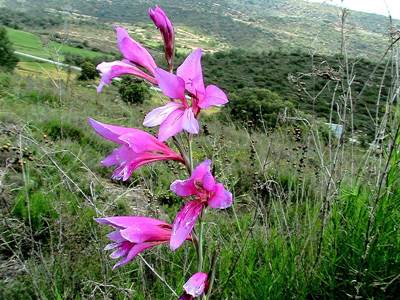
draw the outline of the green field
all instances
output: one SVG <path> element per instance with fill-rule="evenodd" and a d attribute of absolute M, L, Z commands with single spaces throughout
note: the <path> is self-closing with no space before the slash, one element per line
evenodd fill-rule
<path fill-rule="evenodd" d="M 76 72 L 69 73 L 65 68 L 60 68 L 53 64 L 43 62 L 31 61 L 22 61 L 18 63 L 17 70 L 17 74 L 33 77 L 45 78 L 49 79 L 52 78 L 56 78 L 57 80 L 61 79 L 65 80 L 75 78 Z"/>
<path fill-rule="evenodd" d="M 98 56 L 102 56 L 102 53 L 97 52 L 84 49 L 75 48 L 70 46 L 55 42 L 51 41 L 47 42 L 43 40 L 37 35 L 27 32 L 10 28 L 7 28 L 8 35 L 16 50 L 24 53 L 40 57 L 54 60 L 58 60 L 62 61 L 64 58 L 64 54 L 74 54 L 89 58 L 93 58 Z"/>

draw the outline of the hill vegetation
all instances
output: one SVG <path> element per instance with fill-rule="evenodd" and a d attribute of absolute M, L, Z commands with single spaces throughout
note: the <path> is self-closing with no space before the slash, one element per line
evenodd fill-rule
<path fill-rule="evenodd" d="M 210 157 L 214 162 L 214 173 L 235 195 L 235 206 L 223 214 L 209 211 L 205 220 L 210 226 L 210 248 L 220 251 L 214 299 L 282 299 L 288 297 L 300 299 L 357 297 L 390 298 L 399 293 L 398 276 L 400 269 L 398 221 L 399 211 L 398 149 L 391 155 L 382 152 L 365 157 L 365 150 L 356 146 L 321 137 L 319 132 L 298 122 L 281 124 L 274 130 L 250 132 L 226 122 L 221 123 L 215 114 L 202 116 L 202 135 L 195 144 L 194 156 L 197 162 Z M 100 160 L 112 150 L 112 145 L 96 137 L 86 123 L 88 116 L 104 121 L 141 128 L 143 114 L 160 105 L 160 96 L 156 94 L 142 104 L 126 104 L 119 98 L 115 87 L 109 87 L 104 94 L 96 95 L 95 87 L 68 82 L 38 79 L 0 74 L 0 105 L 5 109 L 0 112 L 0 170 L 3 177 L 0 193 L 0 268 L 0 299 L 27 299 L 128 298 L 147 299 L 156 295 L 157 299 L 171 299 L 171 292 L 146 265 L 156 266 L 156 273 L 167 278 L 174 289 L 180 290 L 193 265 L 191 252 L 180 250 L 173 254 L 166 246 L 144 253 L 145 262 L 139 258 L 125 267 L 111 272 L 111 260 L 103 252 L 106 232 L 93 221 L 94 217 L 106 215 L 150 215 L 170 222 L 182 203 L 168 188 L 173 177 L 183 178 L 183 170 L 170 165 L 155 164 L 136 172 L 127 184 L 110 181 L 110 170 L 99 165 Z M 380 176 L 381 159 L 389 160 L 388 179 L 382 194 L 377 192 L 376 176 Z M 321 234 L 322 210 L 329 198 L 332 213 L 326 218 L 325 231 Z M 373 213 L 373 222 L 370 207 L 376 207 L 376 202 L 382 203 Z M 279 99 L 278 95 L 268 92 L 267 96 Z M 333 155 L 337 150 L 341 155 L 336 159 Z M 368 236 L 377 237 L 370 242 Z M 262 99 L 266 94 L 260 90 Z"/>
<path fill-rule="evenodd" d="M 342 94 L 345 87 L 337 83 L 349 76 L 353 78 L 351 89 L 353 97 L 354 121 L 354 128 L 361 131 L 365 134 L 374 135 L 375 127 L 373 120 L 377 114 L 381 115 L 390 87 L 391 72 L 385 73 L 385 65 L 379 66 L 374 74 L 375 78 L 381 78 L 385 74 L 382 84 L 368 83 L 375 68 L 376 64 L 366 60 L 355 60 L 348 62 L 352 67 L 351 74 L 346 74 L 344 59 L 339 56 L 331 56 L 311 55 L 299 52 L 273 52 L 253 53 L 240 50 L 235 50 L 228 52 L 222 52 L 204 57 L 205 73 L 209 81 L 217 83 L 231 94 L 231 98 L 245 98 L 249 90 L 253 89 L 254 93 L 259 89 L 268 89 L 280 95 L 285 101 L 289 101 L 300 111 L 334 122 L 339 122 L 339 114 L 337 110 L 342 109 L 343 105 L 339 100 L 332 100 L 335 94 Z M 384 101 L 378 107 L 376 103 L 379 94 Z M 242 92 L 243 88 L 247 92 Z"/>
<path fill-rule="evenodd" d="M 53 16 L 49 14 L 42 11 L 36 11 L 38 10 L 27 12 L 14 10 L 6 8 L 2 8 L 0 11 L 0 24 L 11 28 L 18 29 L 30 29 L 28 30 L 37 29 L 45 29 L 47 30 L 52 27 L 62 25 L 62 19 L 58 16 Z"/>
<path fill-rule="evenodd" d="M 202 221 L 206 232 L 205 245 L 204 266 L 215 266 L 215 280 L 210 299 L 397 299 L 400 292 L 400 114 L 398 101 L 400 94 L 399 40 L 388 48 L 387 55 L 380 63 L 345 55 L 347 47 L 354 56 L 385 51 L 387 44 L 379 44 L 387 26 L 379 16 L 369 23 L 361 17 L 351 19 L 343 41 L 336 42 L 339 33 L 332 6 L 322 6 L 322 17 L 312 11 L 314 5 L 293 0 L 223 0 L 219 1 L 159 0 L 180 26 L 178 32 L 186 31 L 184 47 L 177 48 L 176 67 L 182 62 L 189 50 L 202 44 L 215 47 L 204 55 L 202 65 L 207 84 L 216 84 L 227 92 L 230 101 L 226 107 L 210 109 L 199 114 L 200 132 L 191 143 L 191 135 L 179 135 L 177 144 L 167 139 L 166 144 L 175 152 L 186 147 L 195 165 L 206 159 L 212 159 L 212 175 L 233 194 L 233 206 L 220 211 L 208 208 Z M 88 117 L 107 123 L 137 128 L 156 135 L 156 128 L 143 128 L 144 115 L 170 100 L 145 83 L 128 76 L 108 86 L 98 95 L 95 63 L 115 57 L 98 57 L 113 51 L 115 37 L 109 26 L 114 20 L 136 23 L 128 28 L 140 40 L 157 33 L 157 29 L 146 30 L 149 21 L 144 11 L 156 1 L 72 0 L 66 4 L 55 0 L 0 0 L 14 12 L 24 8 L 13 24 L 4 14 L 1 20 L 8 20 L 7 32 L 16 49 L 42 57 L 53 58 L 84 66 L 81 77 L 45 63 L 21 61 L 14 73 L 0 72 L 0 300 L 67 299 L 177 299 L 187 278 L 197 269 L 195 247 L 183 247 L 172 253 L 167 245 L 158 245 L 119 269 L 112 270 L 113 263 L 104 249 L 109 231 L 95 223 L 94 218 L 119 215 L 150 216 L 171 223 L 185 201 L 170 190 L 171 181 L 186 178 L 186 168 L 172 161 L 142 166 L 125 182 L 111 179 L 112 170 L 99 164 L 116 146 L 96 136 L 88 124 Z M 37 24 L 30 27 L 27 17 L 37 5 L 46 8 L 44 14 L 54 12 L 71 26 L 65 31 L 48 19 L 44 28 Z M 159 66 L 163 66 L 160 39 L 148 42 Z M 326 122 L 343 125 L 344 136 L 337 136 Z M 315 49 L 316 35 L 322 53 L 306 50 Z M 339 42 L 343 42 L 342 54 L 334 54 Z M 203 230 L 203 225 L 197 224 L 196 234 Z M 351 37 L 353 33 L 361 37 L 355 41 Z"/>
<path fill-rule="evenodd" d="M 158 4 L 165 8 L 176 24 L 190 28 L 195 32 L 213 36 L 219 41 L 233 47 L 237 47 L 259 52 L 274 49 L 296 50 L 298 49 L 314 51 L 323 54 L 335 55 L 340 49 L 341 31 L 338 21 L 339 9 L 332 6 L 294 0 L 254 0 L 242 1 L 238 0 L 202 1 L 189 0 L 177 1 L 165 0 L 137 1 L 121 0 L 117 1 L 99 0 L 70 0 L 67 5 L 55 0 L 29 0 L 24 2 L 24 8 L 40 6 L 54 9 L 59 12 L 69 12 L 97 18 L 102 22 L 120 22 L 134 25 L 149 24 L 149 20 L 144 12 L 150 6 Z M 360 57 L 379 58 L 383 51 L 380 46 L 387 41 L 387 36 L 392 26 L 398 26 L 399 22 L 394 20 L 392 25 L 385 17 L 352 11 L 348 16 L 345 30 L 349 40 L 348 49 L 350 55 Z M 17 8 L 14 0 L 4 0 L 4 6 Z"/>

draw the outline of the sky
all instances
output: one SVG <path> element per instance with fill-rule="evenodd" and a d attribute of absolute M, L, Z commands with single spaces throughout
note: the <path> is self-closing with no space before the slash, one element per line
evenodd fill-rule
<path fill-rule="evenodd" d="M 341 5 L 352 10 L 361 11 L 370 13 L 374 13 L 382 15 L 387 16 L 389 15 L 388 11 L 390 11 L 391 16 L 396 19 L 400 19 L 400 0 L 343 0 L 343 2 L 340 0 L 308 0 L 311 2 L 323 2 L 328 4 L 332 4 L 341 6 Z"/>

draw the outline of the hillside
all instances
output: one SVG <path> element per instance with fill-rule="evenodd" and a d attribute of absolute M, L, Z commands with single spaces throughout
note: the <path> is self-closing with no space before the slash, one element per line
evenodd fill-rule
<path fill-rule="evenodd" d="M 174 22 L 177 35 L 174 61 L 166 54 L 158 31 L 145 14 L 153 0 L 24 0 L 0 0 L 0 203 L 0 300 L 73 299 L 201 300 L 240 299 L 397 299 L 400 294 L 400 109 L 400 39 L 391 45 L 384 60 L 373 61 L 389 43 L 385 42 L 386 22 L 379 16 L 356 14 L 344 31 L 351 57 L 337 51 L 341 35 L 336 8 L 323 6 L 317 11 L 310 3 L 292 0 L 220 0 L 159 0 Z M 146 46 L 153 57 L 120 35 L 117 48 L 112 23 L 124 25 L 131 35 Z M 123 58 L 133 63 L 101 64 L 103 90 L 98 92 L 99 77 L 95 67 L 100 62 Z M 163 12 L 156 8 L 151 17 L 167 26 L 169 38 L 171 31 Z M 200 61 L 200 50 L 187 58 L 187 52 L 197 46 L 205 49 Z M 178 77 L 156 68 L 168 66 Z M 138 80 L 135 75 L 149 79 L 148 83 Z"/>
<path fill-rule="evenodd" d="M 323 12 L 311 9 L 317 5 L 305 2 L 300 6 L 298 1 L 230 1 L 227 9 L 210 3 L 215 9 L 206 12 L 207 3 L 203 1 L 189 6 L 191 1 L 185 0 L 179 8 L 174 1 L 162 1 L 162 5 L 177 16 L 177 41 L 180 60 L 184 57 L 181 53 L 195 47 L 202 47 L 209 53 L 204 59 L 205 73 L 211 82 L 216 82 L 232 96 L 242 98 L 241 91 L 244 87 L 252 89 L 268 89 L 293 104 L 296 109 L 326 120 L 330 120 L 331 100 L 337 81 L 321 76 L 325 71 L 340 73 L 340 58 L 326 51 L 311 56 L 304 47 L 294 50 L 283 46 L 284 40 L 271 43 L 272 47 L 256 47 L 257 43 L 265 43 L 269 35 L 254 36 L 246 31 L 267 28 L 271 31 L 287 25 L 287 30 L 298 30 L 297 36 L 302 38 L 293 40 L 292 48 L 300 47 L 300 43 L 305 42 L 312 31 L 305 32 L 306 23 L 313 19 L 317 23 L 323 19 L 326 26 L 320 29 L 327 37 L 330 33 L 331 25 L 338 21 L 337 8 L 325 5 L 319 6 Z M 80 14 L 68 15 L 63 14 L 57 1 L 41 0 L 44 5 L 48 5 L 50 14 L 36 11 L 31 1 L 25 1 L 26 12 L 4 11 L 0 14 L 0 21 L 10 26 L 24 29 L 24 31 L 9 28 L 8 33 L 17 50 L 37 56 L 63 60 L 66 54 L 90 58 L 97 58 L 116 51 L 115 39 L 111 24 L 112 20 L 119 20 L 128 27 L 132 35 L 147 46 L 160 62 L 164 56 L 160 53 L 161 41 L 156 29 L 151 26 L 146 13 L 138 13 L 145 11 L 146 2 L 137 1 L 125 12 L 126 2 L 82 1 L 72 1 L 69 10 L 78 12 L 78 2 Z M 379 85 L 367 86 L 362 97 L 358 96 L 375 66 L 370 60 L 385 48 L 383 41 L 377 50 L 370 46 L 362 44 L 361 40 L 355 41 L 351 40 L 352 34 L 350 30 L 347 35 L 350 40 L 347 46 L 350 52 L 356 51 L 357 47 L 365 47 L 375 55 L 369 55 L 369 59 L 352 60 L 355 81 L 352 87 L 355 114 L 354 127 L 364 134 L 374 135 L 375 125 L 370 119 L 380 109 L 375 103 L 379 93 Z M 352 22 L 365 31 L 382 36 L 385 32 L 385 19 L 381 16 L 352 12 Z M 203 22 L 209 22 L 207 36 L 194 28 L 205 28 Z M 245 47 L 249 37 L 254 39 L 251 46 L 238 50 L 226 48 Z M 329 41 L 336 45 L 341 40 L 339 35 Z M 233 26 L 228 26 L 228 20 L 233 20 L 237 30 L 232 30 Z M 61 25 L 60 18 L 64 18 L 69 27 Z M 69 59 L 66 63 L 80 65 L 76 61 Z M 376 78 L 381 78 L 383 69 L 379 69 Z M 239 12 L 247 9 L 249 13 L 247 17 Z M 291 17 L 294 27 L 286 24 Z M 96 16 L 103 21 L 96 25 Z M 129 20 L 135 20 L 136 24 L 128 24 Z M 23 69 L 28 69 L 32 66 L 22 65 Z M 332 122 L 338 122 L 336 113 Z M 93 5 L 90 18 L 89 5 Z M 371 41 L 378 43 L 380 39 L 372 39 Z M 222 33 L 212 37 L 213 32 Z M 383 88 L 383 97 L 388 92 Z M 203 12 L 196 17 L 195 12 Z M 221 22 L 221 27 L 213 21 Z M 230 38 L 224 40 L 223 34 Z M 17 8 L 8 3 L 8 7 Z M 319 95 L 315 100 L 312 95 Z M 242 34 L 243 38 L 235 39 Z M 211 18 L 204 18 L 205 14 Z M 276 38 L 276 34 L 269 36 Z M 216 18 L 219 13 L 222 17 Z"/>
<path fill-rule="evenodd" d="M 137 26 L 150 23 L 145 12 L 150 5 L 160 4 L 174 20 L 175 24 L 186 27 L 202 37 L 211 35 L 212 45 L 217 46 L 226 45 L 232 47 L 247 48 L 253 51 L 258 51 L 274 49 L 291 49 L 314 50 L 323 54 L 333 54 L 338 52 L 340 48 L 340 10 L 336 7 L 303 1 L 287 0 L 250 0 L 246 1 L 232 0 L 206 1 L 183 0 L 138 1 L 122 0 L 117 1 L 101 0 L 72 0 L 65 4 L 52 0 L 23 0 L 16 1 L 4 0 L 2 5 L 15 9 L 23 7 L 28 10 L 38 5 L 64 12 L 69 11 L 86 18 L 95 17 L 105 22 L 129 23 Z M 382 46 L 388 40 L 385 36 L 389 30 L 389 21 L 383 16 L 352 11 L 348 16 L 345 29 L 348 37 L 349 47 L 349 53 L 353 56 L 360 56 L 372 58 L 377 58 L 384 50 Z M 399 22 L 395 21 L 393 25 L 398 26 Z"/>
<path fill-rule="evenodd" d="M 343 93 L 344 86 L 338 85 L 341 80 L 346 80 L 346 75 L 341 65 L 344 61 L 338 56 L 309 55 L 305 53 L 293 52 L 273 52 L 254 53 L 237 50 L 233 50 L 229 52 L 221 52 L 206 56 L 204 59 L 205 73 L 210 82 L 215 82 L 229 92 L 231 97 L 240 96 L 243 89 L 268 89 L 280 95 L 283 99 L 292 102 L 296 108 L 305 113 L 327 120 L 332 117 L 334 122 L 339 122 L 337 111 L 343 104 L 340 99 L 335 100 L 333 109 L 335 113 L 331 116 L 332 99 L 336 93 Z M 384 66 L 378 67 L 373 80 L 382 80 L 382 87 L 378 84 L 366 84 L 376 65 L 366 60 L 355 60 L 348 63 L 353 66 L 351 77 L 353 78 L 352 91 L 354 114 L 354 128 L 366 134 L 374 135 L 375 125 L 371 116 L 375 116 L 377 111 L 381 112 L 390 90 L 391 73 L 387 73 L 384 77 Z M 380 95 L 385 101 L 378 105 L 376 100 Z"/>

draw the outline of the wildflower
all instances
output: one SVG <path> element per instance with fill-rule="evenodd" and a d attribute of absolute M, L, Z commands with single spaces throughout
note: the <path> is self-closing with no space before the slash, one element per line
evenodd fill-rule
<path fill-rule="evenodd" d="M 141 130 L 134 128 L 128 128 L 105 124 L 89 118 L 88 122 L 95 131 L 98 134 L 104 138 L 120 145 L 120 147 L 116 149 L 101 162 L 105 167 L 116 166 L 116 168 L 113 174 L 113 179 L 118 179 L 127 180 L 135 170 L 144 165 L 158 161 L 168 160 L 172 160 L 184 163 L 183 158 L 163 143 L 158 140 L 153 136 Z"/>
<path fill-rule="evenodd" d="M 149 248 L 168 242 L 171 235 L 171 225 L 162 221 L 155 219 L 146 217 L 134 216 L 118 216 L 114 217 L 97 218 L 96 221 L 101 224 L 110 225 L 116 229 L 107 235 L 112 242 L 105 247 L 105 250 L 114 250 L 110 256 L 113 259 L 121 258 L 121 260 L 114 265 L 113 269 L 114 269 L 126 264 L 135 258 L 140 253 Z"/>
<path fill-rule="evenodd" d="M 210 206 L 212 208 L 224 209 L 232 205 L 232 194 L 224 188 L 223 184 L 216 182 L 210 170 L 211 160 L 206 160 L 195 168 L 190 178 L 186 180 L 177 180 L 172 183 L 170 188 L 176 195 L 183 197 L 192 197 L 193 199 L 185 204 L 176 217 L 173 223 L 172 228 L 173 231 L 170 242 L 170 246 L 172 250 L 176 249 L 183 243 L 185 239 L 191 232 L 197 219 L 204 207 Z"/>
<path fill-rule="evenodd" d="M 160 31 L 163 38 L 164 43 L 165 57 L 171 69 L 173 64 L 174 50 L 174 45 L 175 35 L 173 26 L 171 22 L 165 12 L 158 6 L 154 8 L 150 8 L 148 12 L 149 15 L 155 25 Z"/>
<path fill-rule="evenodd" d="M 180 300 L 191 300 L 195 298 L 200 296 L 207 291 L 208 287 L 208 273 L 199 272 L 192 275 L 192 276 L 185 284 L 183 287 L 185 291 L 183 295 L 178 299 Z"/>
<path fill-rule="evenodd" d="M 124 58 L 122 61 L 104 62 L 98 65 L 97 68 L 101 75 L 101 79 L 97 91 L 101 92 L 104 85 L 109 85 L 113 78 L 123 75 L 128 75 L 128 74 L 137 76 L 146 80 L 153 84 L 157 84 L 154 75 L 154 71 L 157 66 L 151 54 L 139 43 L 132 39 L 124 28 L 120 27 L 116 27 L 117 43 L 120 51 Z"/>
<path fill-rule="evenodd" d="M 183 130 L 196 135 L 199 131 L 199 125 L 197 117 L 201 109 L 205 109 L 214 106 L 220 106 L 226 104 L 228 100 L 224 92 L 215 85 L 204 86 L 201 62 L 202 49 L 197 49 L 191 53 L 177 70 L 177 76 L 159 68 L 155 68 L 155 76 L 159 86 L 163 93 L 172 100 L 168 103 L 151 111 L 145 118 L 143 125 L 149 127 L 160 125 L 158 137 L 161 141 L 165 141 Z M 187 101 L 185 91 L 187 91 L 191 99 L 190 103 Z"/>

